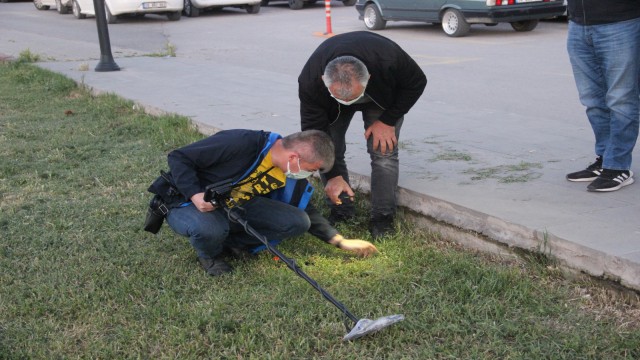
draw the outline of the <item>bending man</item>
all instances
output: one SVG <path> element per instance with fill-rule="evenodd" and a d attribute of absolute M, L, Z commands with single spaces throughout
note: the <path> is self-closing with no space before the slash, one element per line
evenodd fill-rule
<path fill-rule="evenodd" d="M 349 176 L 345 158 L 346 145 L 344 136 L 356 111 L 362 112 L 364 123 L 364 135 L 371 160 L 371 214 L 369 230 L 374 238 L 383 236 L 392 230 L 397 203 L 396 192 L 398 181 L 399 165 L 397 144 L 404 116 L 415 104 L 425 89 L 427 78 L 415 61 L 394 42 L 377 34 L 362 31 L 338 35 L 325 40 L 310 57 L 298 78 L 302 130 L 316 129 L 329 133 L 335 145 L 335 166 L 322 176 L 327 197 L 331 205 L 330 221 L 345 221 L 354 216 L 354 208 L 350 201 L 355 195 L 349 183 Z"/>

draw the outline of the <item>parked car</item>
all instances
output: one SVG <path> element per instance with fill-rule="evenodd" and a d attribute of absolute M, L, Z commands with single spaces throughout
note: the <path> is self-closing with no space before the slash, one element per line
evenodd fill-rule
<path fill-rule="evenodd" d="M 183 7 L 183 0 L 104 0 L 105 6 L 105 12 L 107 23 L 112 24 L 117 23 L 119 18 L 127 15 L 140 17 L 148 14 L 157 14 L 166 15 L 170 21 L 176 21 L 180 19 Z M 81 19 L 91 16 L 95 16 L 95 12 L 93 0 L 72 0 L 72 12 L 76 18 Z"/>
<path fill-rule="evenodd" d="M 562 16 L 566 9 L 563 0 L 357 0 L 356 9 L 360 15 L 360 19 L 364 21 L 365 27 L 371 30 L 380 30 L 385 28 L 387 21 L 414 21 L 441 24 L 445 34 L 451 37 L 459 37 L 467 35 L 470 29 L 470 24 L 484 24 L 489 26 L 504 22 L 509 22 L 515 31 L 531 31 L 537 26 L 540 19 Z"/>
<path fill-rule="evenodd" d="M 72 0 L 34 0 L 34 6 L 39 10 L 48 10 L 52 7 L 55 7 L 60 14 L 67 14 L 71 11 L 72 7 Z"/>
<path fill-rule="evenodd" d="M 184 16 L 193 17 L 198 17 L 203 10 L 213 9 L 217 9 L 225 7 L 232 7 L 243 8 L 250 14 L 256 14 L 260 12 L 261 0 L 184 0 L 183 9 Z"/>
<path fill-rule="evenodd" d="M 314 4 L 319 0 L 287 0 L 289 5 L 290 9 L 294 10 L 298 10 L 303 8 L 305 4 Z M 345 6 L 351 6 L 355 5 L 357 0 L 341 0 Z M 266 6 L 271 2 L 275 1 L 277 0 L 262 0 L 261 3 L 262 6 Z"/>

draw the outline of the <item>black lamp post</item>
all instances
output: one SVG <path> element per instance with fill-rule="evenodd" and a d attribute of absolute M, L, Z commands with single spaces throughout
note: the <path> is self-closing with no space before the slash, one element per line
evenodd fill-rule
<path fill-rule="evenodd" d="M 100 60 L 95 69 L 96 72 L 118 71 L 120 68 L 115 62 L 112 55 L 108 30 L 106 20 L 104 0 L 93 0 L 96 20 L 101 52 Z"/>

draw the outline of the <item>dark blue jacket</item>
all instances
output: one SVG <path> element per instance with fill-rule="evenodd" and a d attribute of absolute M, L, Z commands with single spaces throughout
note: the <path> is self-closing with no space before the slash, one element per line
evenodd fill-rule
<path fill-rule="evenodd" d="M 271 133 L 262 131 L 237 129 L 222 131 L 196 142 L 170 152 L 168 156 L 168 162 L 173 184 L 187 201 L 195 194 L 203 192 L 207 186 L 216 183 L 229 179 L 240 180 L 250 172 L 264 155 L 263 151 L 269 140 Z"/>

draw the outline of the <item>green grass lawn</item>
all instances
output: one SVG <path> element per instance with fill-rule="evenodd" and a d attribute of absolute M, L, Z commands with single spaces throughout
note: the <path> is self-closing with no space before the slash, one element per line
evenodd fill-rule
<path fill-rule="evenodd" d="M 284 265 L 265 253 L 248 262 L 234 261 L 235 273 L 219 278 L 208 277 L 199 266 L 187 239 L 175 235 L 166 225 L 156 237 L 141 230 L 150 194 L 145 189 L 166 165 L 166 152 L 201 138 L 185 118 L 173 116 L 153 117 L 135 109 L 132 103 L 111 95 L 94 96 L 66 78 L 23 63 L 0 64 L 0 359 L 127 359 L 640 359 L 640 308 L 637 294 L 620 293 L 581 278 L 568 279 L 550 263 L 537 259 L 503 259 L 463 250 L 434 234 L 418 231 L 405 222 L 396 236 L 376 244 L 382 254 L 369 259 L 357 259 L 307 236 L 287 241 L 279 248 L 358 317 L 374 318 L 399 313 L 406 315 L 406 320 L 371 336 L 351 342 L 340 341 L 346 333 L 342 313 Z M 360 203 L 359 220 L 340 230 L 350 238 L 367 238 L 365 208 Z"/>

